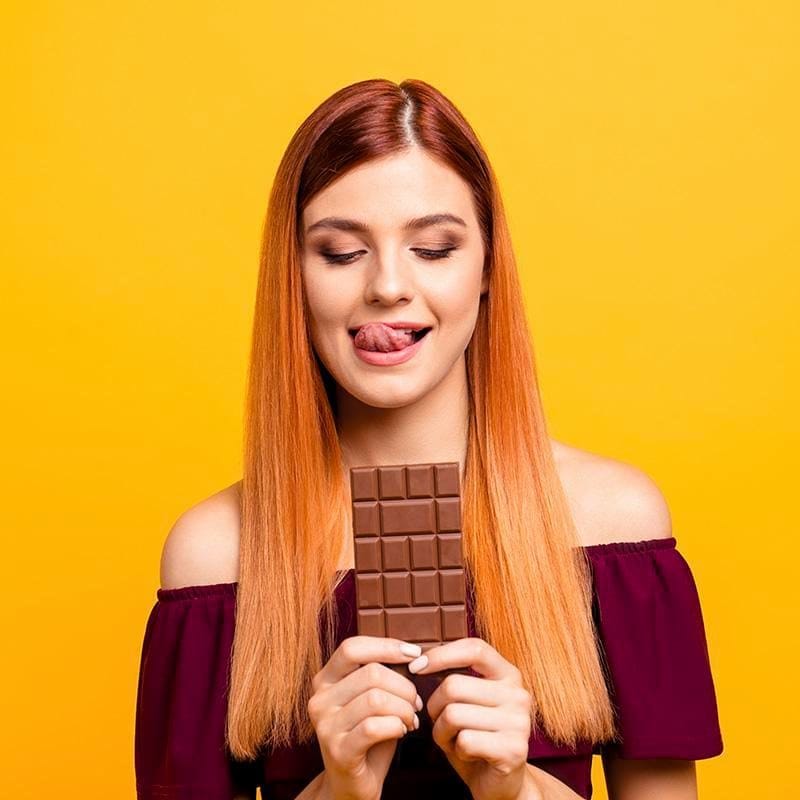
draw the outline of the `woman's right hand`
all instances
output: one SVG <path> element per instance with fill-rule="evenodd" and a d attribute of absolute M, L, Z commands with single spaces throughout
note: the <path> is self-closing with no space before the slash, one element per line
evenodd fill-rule
<path fill-rule="evenodd" d="M 394 638 L 358 635 L 349 637 L 340 643 L 325 665 L 312 679 L 313 694 L 308 703 L 308 713 L 315 729 L 325 767 L 322 795 L 339 800 L 378 800 L 399 738 L 420 725 L 416 712 L 422 709 L 422 703 L 412 682 L 382 663 L 407 663 L 418 655 L 419 647 Z M 401 651 L 403 645 L 410 648 L 408 655 Z"/>

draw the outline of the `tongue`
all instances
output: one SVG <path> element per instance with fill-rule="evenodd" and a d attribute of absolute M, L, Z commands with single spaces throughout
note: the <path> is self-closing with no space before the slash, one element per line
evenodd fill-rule
<path fill-rule="evenodd" d="M 394 329 L 382 323 L 369 323 L 361 328 L 355 336 L 355 345 L 362 349 L 373 351 L 387 352 L 401 350 L 412 344 L 414 340 L 412 333 Z"/>

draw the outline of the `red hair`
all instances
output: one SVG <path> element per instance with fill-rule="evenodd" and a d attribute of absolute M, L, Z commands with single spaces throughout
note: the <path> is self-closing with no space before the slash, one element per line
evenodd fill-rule
<path fill-rule="evenodd" d="M 613 709 L 608 693 L 600 642 L 593 624 L 590 566 L 579 540 L 556 469 L 539 392 L 532 347 L 514 255 L 496 178 L 474 131 L 453 104 L 431 85 L 419 80 L 394 82 L 374 78 L 349 85 L 331 95 L 301 124 L 286 149 L 272 187 L 263 231 L 246 399 L 239 573 L 226 731 L 227 745 L 237 759 L 255 759 L 261 749 L 308 741 L 315 733 L 307 713 L 313 675 L 323 666 L 323 652 L 332 653 L 336 611 L 332 597 L 351 511 L 337 432 L 333 380 L 312 349 L 301 275 L 301 212 L 312 197 L 349 170 L 372 159 L 419 147 L 454 170 L 472 189 L 487 258 L 490 290 L 482 296 L 474 333 L 465 353 L 470 404 L 462 519 L 465 562 L 473 583 L 476 632 L 519 668 L 533 698 L 532 727 L 542 726 L 555 743 L 573 746 L 580 740 L 605 741 L 614 735 Z M 320 642 L 319 615 L 324 609 L 328 622 Z"/>

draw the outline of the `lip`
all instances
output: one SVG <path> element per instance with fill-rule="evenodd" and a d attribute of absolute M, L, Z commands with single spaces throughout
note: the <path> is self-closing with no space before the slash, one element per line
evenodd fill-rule
<path fill-rule="evenodd" d="M 409 346 L 401 350 L 395 351 L 383 352 L 369 351 L 356 347 L 354 337 L 350 337 L 353 344 L 353 348 L 356 354 L 360 359 L 368 364 L 376 366 L 391 366 L 403 363 L 414 357 L 427 340 L 432 336 L 432 330 L 423 337 Z M 398 324 L 397 327 L 407 327 L 403 324 Z M 420 326 L 424 328 L 429 326 Z"/>
<path fill-rule="evenodd" d="M 405 329 L 417 331 L 428 327 L 432 327 L 432 325 L 408 321 L 402 321 L 394 322 L 375 320 L 377 321 L 368 322 L 355 326 L 349 329 L 350 334 L 356 333 L 363 327 L 368 324 L 382 324 L 394 329 Z"/>

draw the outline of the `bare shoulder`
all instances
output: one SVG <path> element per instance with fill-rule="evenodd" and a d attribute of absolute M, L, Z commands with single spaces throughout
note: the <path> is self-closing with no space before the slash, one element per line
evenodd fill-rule
<path fill-rule="evenodd" d="M 649 474 L 634 465 L 550 439 L 560 477 L 569 501 L 582 546 L 667 538 L 673 535 L 671 517 L 667 501 L 659 487 Z"/>
<path fill-rule="evenodd" d="M 241 480 L 202 500 L 182 513 L 175 522 L 167 535 L 162 551 L 160 567 L 160 581 L 162 589 L 179 588 L 185 586 L 235 582 L 238 578 L 238 550 L 240 526 L 240 496 Z"/>

